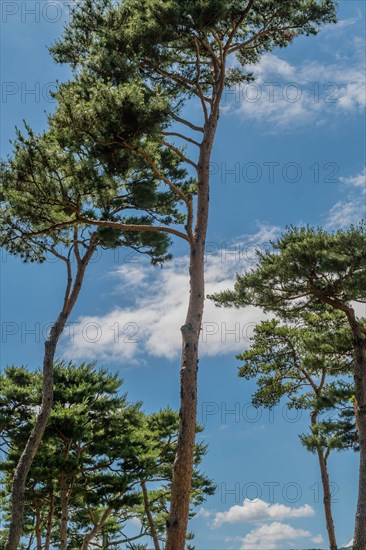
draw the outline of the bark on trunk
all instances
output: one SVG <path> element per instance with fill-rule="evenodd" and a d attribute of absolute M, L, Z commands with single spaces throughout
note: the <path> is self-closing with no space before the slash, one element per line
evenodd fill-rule
<path fill-rule="evenodd" d="M 48 517 L 47 524 L 47 529 L 44 550 L 49 550 L 50 548 L 51 535 L 54 511 L 54 498 L 53 491 L 51 491 L 50 496 L 50 504 Z"/>
<path fill-rule="evenodd" d="M 37 550 L 42 550 L 42 544 L 41 525 L 41 511 L 40 507 L 36 504 L 36 519 L 35 530 L 36 538 Z"/>
<path fill-rule="evenodd" d="M 350 310 L 347 315 L 352 330 L 353 338 L 355 366 L 354 376 L 355 388 L 355 413 L 359 437 L 360 453 L 359 478 L 359 487 L 355 523 L 355 528 L 353 546 L 353 550 L 365 550 L 366 546 L 366 344 L 365 337 L 361 331 L 353 310 Z"/>
<path fill-rule="evenodd" d="M 321 475 L 322 486 L 323 490 L 323 502 L 326 521 L 326 525 L 327 529 L 330 550 L 337 550 L 337 545 L 331 506 L 331 491 L 330 487 L 328 471 L 327 466 L 327 459 L 322 449 L 318 448 L 317 452 Z M 318 411 L 314 410 L 311 415 L 311 423 L 313 427 L 317 423 L 318 415 Z M 317 393 L 319 394 L 320 390 L 318 388 Z"/>
<path fill-rule="evenodd" d="M 317 452 L 321 474 L 322 485 L 323 489 L 323 500 L 326 523 L 327 530 L 330 550 L 337 550 L 337 544 L 332 514 L 331 503 L 331 492 L 327 467 L 327 462 L 322 451 L 319 448 Z"/>
<path fill-rule="evenodd" d="M 144 503 L 144 507 L 145 511 L 148 521 L 150 527 L 151 535 L 154 545 L 154 550 L 160 550 L 160 546 L 158 536 L 158 534 L 156 530 L 155 523 L 153 517 L 151 513 L 150 506 L 148 498 L 148 494 L 145 481 L 140 482 L 143 494 Z"/>
<path fill-rule="evenodd" d="M 60 550 L 67 550 L 68 542 L 68 513 L 69 509 L 68 500 L 68 487 L 67 480 L 66 476 L 62 475 L 60 479 L 60 498 L 61 510 L 60 533 Z"/>
<path fill-rule="evenodd" d="M 53 399 L 53 366 L 56 349 L 68 318 L 75 304 L 80 292 L 86 268 L 95 250 L 94 244 L 89 247 L 83 258 L 78 260 L 78 266 L 74 284 L 71 291 L 70 273 L 68 269 L 68 284 L 64 304 L 61 312 L 51 329 L 50 334 L 45 344 L 43 367 L 43 377 L 42 400 L 41 408 L 24 450 L 17 465 L 13 479 L 11 517 L 8 538 L 4 550 L 18 550 L 20 538 L 22 533 L 24 510 L 24 493 L 26 481 L 35 455 L 39 447 L 51 412 Z"/>
<path fill-rule="evenodd" d="M 223 87 L 223 73 L 219 76 L 212 109 L 204 128 L 204 136 L 200 150 L 199 163 L 196 223 L 190 249 L 190 293 L 188 309 L 185 324 L 181 327 L 182 337 L 182 351 L 180 377 L 180 416 L 179 435 L 175 460 L 173 468 L 171 503 L 170 513 L 167 522 L 167 538 L 165 550 L 184 550 L 187 530 L 195 443 L 197 403 L 198 348 L 203 315 L 205 294 L 204 263 L 205 243 L 208 221 L 209 199 L 209 179 L 211 152 L 219 116 L 219 108 Z"/>

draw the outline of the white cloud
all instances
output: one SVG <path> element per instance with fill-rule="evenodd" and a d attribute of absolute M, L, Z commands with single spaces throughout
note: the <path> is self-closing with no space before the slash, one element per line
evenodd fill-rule
<path fill-rule="evenodd" d="M 341 176 L 340 181 L 348 185 L 353 186 L 357 188 L 361 188 L 361 190 L 365 192 L 366 188 L 366 167 L 365 167 L 362 172 L 359 173 L 353 176 L 347 177 L 342 177 Z"/>
<path fill-rule="evenodd" d="M 197 513 L 195 517 L 195 518 L 199 518 L 199 517 L 203 518 L 207 518 L 206 519 L 211 517 L 213 513 L 212 511 L 202 508 L 200 508 Z"/>
<path fill-rule="evenodd" d="M 311 533 L 306 530 L 293 528 L 292 526 L 278 522 L 274 522 L 270 524 L 262 526 L 251 531 L 243 538 L 241 540 L 241 545 L 240 550 L 272 550 L 277 548 L 277 543 L 281 542 L 292 541 L 298 538 L 310 537 Z"/>
<path fill-rule="evenodd" d="M 358 43 L 355 38 L 355 48 L 353 58 L 346 56 L 340 59 L 334 51 L 334 63 L 323 63 L 305 60 L 300 65 L 294 65 L 283 59 L 273 54 L 265 54 L 257 64 L 249 67 L 256 78 L 255 82 L 243 85 L 234 91 L 229 89 L 224 95 L 224 111 L 242 114 L 245 119 L 253 119 L 259 122 L 272 122 L 272 131 L 286 128 L 295 124 L 301 126 L 311 124 L 317 126 L 325 124 L 329 119 L 329 115 L 363 112 L 366 104 L 364 61 L 362 54 L 358 54 Z"/>
<path fill-rule="evenodd" d="M 324 542 L 323 536 L 322 535 L 318 535 L 316 536 L 311 539 L 313 543 L 318 544 L 320 544 Z"/>
<path fill-rule="evenodd" d="M 269 520 L 281 520 L 287 518 L 311 517 L 315 514 L 314 510 L 310 505 L 306 504 L 298 508 L 294 508 L 280 504 L 271 504 L 259 499 L 252 500 L 248 499 L 244 499 L 243 505 L 235 505 L 225 512 L 219 512 L 215 515 L 214 522 L 214 526 L 217 527 L 225 523 L 234 523 L 255 522 Z"/>
<path fill-rule="evenodd" d="M 346 228 L 352 224 L 356 224 L 365 218 L 366 209 L 365 200 L 363 197 L 358 198 L 354 197 L 344 202 L 340 201 L 334 204 L 332 208 L 328 211 L 325 227 L 329 230 Z"/>
<path fill-rule="evenodd" d="M 339 19 L 336 25 L 332 24 L 325 26 L 322 32 L 327 31 L 336 32 L 343 28 L 348 27 L 358 22 L 363 19 L 361 14 L 360 14 L 356 17 L 345 19 Z"/>
<path fill-rule="evenodd" d="M 356 224 L 365 219 L 366 217 L 366 166 L 360 173 L 346 177 L 341 177 L 340 181 L 345 185 L 344 189 L 348 190 L 347 200 L 339 201 L 333 205 L 326 215 L 325 226 L 329 230 L 345 228 L 352 224 Z"/>
<path fill-rule="evenodd" d="M 179 356 L 181 345 L 180 327 L 184 324 L 189 292 L 188 257 L 179 257 L 160 269 L 154 269 L 149 265 L 143 264 L 123 265 L 112 275 L 122 299 L 133 297 L 133 305 L 128 307 L 117 306 L 104 315 L 85 316 L 78 319 L 78 324 L 74 327 L 73 338 L 64 339 L 64 349 L 66 357 L 74 360 L 85 359 L 116 361 L 126 360 L 131 363 L 138 361 L 148 354 L 158 357 L 175 358 Z M 252 307 L 239 310 L 230 308 L 218 308 L 209 299 L 206 302 L 201 335 L 201 355 L 215 355 L 240 351 L 249 345 L 249 338 L 254 327 L 265 316 L 259 309 Z M 234 275 L 255 265 L 255 248 L 268 248 L 268 241 L 278 235 L 278 228 L 264 225 L 256 234 L 241 237 L 237 243 L 207 243 L 207 251 L 205 267 L 206 275 L 206 294 L 233 287 Z"/>

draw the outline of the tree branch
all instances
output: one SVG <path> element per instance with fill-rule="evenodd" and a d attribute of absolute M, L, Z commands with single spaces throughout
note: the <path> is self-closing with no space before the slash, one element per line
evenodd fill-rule
<path fill-rule="evenodd" d="M 176 132 L 164 132 L 164 135 L 169 136 L 175 136 L 185 140 L 188 142 L 193 144 L 197 146 L 197 147 L 201 147 L 201 143 L 200 143 L 195 140 Z"/>
<path fill-rule="evenodd" d="M 174 114 L 172 114 L 172 118 L 178 122 L 187 126 L 193 130 L 199 132 L 203 133 L 204 132 L 204 128 L 200 126 L 197 126 L 190 122 Z"/>

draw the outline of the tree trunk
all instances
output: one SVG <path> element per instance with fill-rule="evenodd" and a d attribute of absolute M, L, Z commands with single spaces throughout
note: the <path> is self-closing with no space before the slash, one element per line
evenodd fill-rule
<path fill-rule="evenodd" d="M 330 487 L 328 471 L 327 466 L 327 459 L 323 452 L 323 449 L 317 447 L 317 452 L 321 475 L 322 486 L 323 490 L 323 501 L 326 523 L 327 530 L 330 550 L 337 550 L 337 545 L 332 514 L 331 503 L 331 491 Z M 316 425 L 318 417 L 318 411 L 314 410 L 311 414 L 311 421 L 312 427 Z M 320 390 L 318 388 L 317 393 L 319 394 Z"/>
<path fill-rule="evenodd" d="M 365 337 L 362 333 L 352 308 L 347 315 L 352 331 L 353 337 L 355 368 L 354 372 L 355 392 L 355 414 L 359 437 L 360 453 L 359 478 L 359 487 L 355 523 L 355 528 L 353 546 L 353 550 L 365 550 L 366 546 L 366 344 Z"/>
<path fill-rule="evenodd" d="M 40 445 L 51 412 L 53 399 L 53 366 L 56 349 L 68 318 L 75 304 L 80 292 L 86 268 L 95 250 L 95 245 L 91 244 L 83 258 L 78 260 L 78 266 L 74 284 L 71 291 L 70 273 L 68 270 L 68 283 L 63 308 L 52 328 L 49 336 L 45 343 L 43 366 L 43 377 L 42 400 L 41 408 L 24 450 L 20 458 L 15 471 L 13 480 L 11 517 L 8 538 L 4 550 L 18 550 L 22 532 L 24 511 L 24 490 L 29 471 L 36 453 Z"/>
<path fill-rule="evenodd" d="M 68 542 L 68 512 L 69 508 L 68 501 L 68 487 L 66 475 L 62 474 L 60 480 L 60 498 L 61 510 L 60 533 L 60 550 L 67 550 Z"/>
<path fill-rule="evenodd" d="M 198 166 L 198 187 L 196 224 L 190 248 L 190 293 L 188 309 L 185 324 L 181 327 L 182 339 L 182 351 L 180 377 L 180 413 L 179 436 L 173 470 L 172 488 L 170 513 L 167 522 L 167 538 L 165 550 L 184 550 L 188 523 L 190 497 L 194 455 L 196 427 L 197 398 L 198 349 L 204 306 L 205 294 L 204 261 L 205 244 L 208 222 L 209 200 L 209 177 L 211 153 L 219 116 L 219 107 L 223 86 L 222 73 L 214 97 L 212 109 L 204 128 L 204 135 L 200 151 Z"/>
<path fill-rule="evenodd" d="M 41 511 L 40 506 L 36 505 L 36 510 L 35 508 L 36 516 L 35 532 L 36 538 L 37 550 L 42 550 L 42 544 L 41 523 Z"/>
<path fill-rule="evenodd" d="M 50 494 L 50 503 L 48 516 L 47 525 L 45 544 L 44 550 L 49 550 L 50 548 L 50 544 L 52 528 L 53 519 L 54 511 L 54 498 L 53 491 L 51 491 Z"/>
<path fill-rule="evenodd" d="M 158 536 L 158 534 L 156 530 L 155 524 L 150 508 L 150 506 L 148 498 L 148 494 L 145 481 L 141 480 L 143 481 L 140 482 L 143 494 L 144 503 L 144 507 L 150 528 L 151 534 L 154 544 L 154 550 L 160 550 L 160 546 Z"/>
<path fill-rule="evenodd" d="M 323 490 L 323 502 L 326 521 L 326 525 L 327 529 L 330 550 L 337 550 L 337 544 L 332 513 L 331 504 L 331 492 L 327 467 L 327 462 L 321 449 L 318 449 L 317 451 L 320 469 L 321 473 L 321 477 Z"/>

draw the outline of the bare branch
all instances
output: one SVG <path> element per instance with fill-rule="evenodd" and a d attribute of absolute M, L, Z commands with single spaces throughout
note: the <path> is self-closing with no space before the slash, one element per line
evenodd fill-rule
<path fill-rule="evenodd" d="M 175 132 L 164 132 L 164 135 L 169 136 L 175 136 L 185 140 L 188 142 L 193 144 L 197 146 L 197 147 L 201 147 L 201 143 L 198 142 L 182 134 Z"/>
<path fill-rule="evenodd" d="M 198 126 L 195 125 L 189 121 L 178 116 L 174 114 L 172 114 L 172 118 L 178 122 L 179 122 L 187 126 L 193 130 L 196 131 L 203 133 L 205 128 Z"/>
<path fill-rule="evenodd" d="M 105 221 L 98 221 L 83 217 L 79 220 L 94 226 L 109 227 L 122 230 L 123 231 L 136 231 L 159 232 L 166 233 L 174 235 L 179 237 L 189 242 L 189 239 L 187 235 L 177 230 L 168 227 L 158 226 L 153 226 L 141 224 L 132 225 L 128 224 L 124 224 L 119 222 Z"/>

